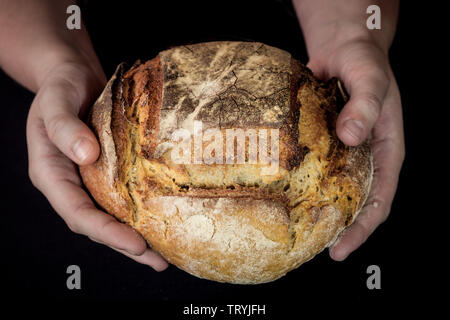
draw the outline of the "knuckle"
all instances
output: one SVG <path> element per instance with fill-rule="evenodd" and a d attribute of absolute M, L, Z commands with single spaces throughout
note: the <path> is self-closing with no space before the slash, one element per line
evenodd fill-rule
<path fill-rule="evenodd" d="M 345 68 L 343 72 L 347 77 L 350 83 L 358 84 L 363 82 L 367 84 L 374 85 L 382 86 L 387 88 L 389 85 L 391 80 L 389 72 L 389 67 L 383 63 L 379 63 L 371 61 L 367 61 L 362 63 L 351 63 Z"/>
<path fill-rule="evenodd" d="M 382 86 L 387 89 L 389 87 L 391 80 L 390 76 L 388 72 L 388 68 L 384 68 L 379 66 L 375 66 L 372 72 L 373 77 L 376 84 Z"/>
<path fill-rule="evenodd" d="M 72 210 L 70 215 L 66 216 L 65 221 L 70 230 L 75 233 L 90 236 L 96 236 L 90 233 L 89 228 L 85 229 L 88 223 L 88 220 L 82 218 L 85 211 L 90 209 L 93 205 L 89 202 L 84 201 L 79 204 Z M 98 236 L 94 238 L 99 239 Z"/>
<path fill-rule="evenodd" d="M 98 231 L 97 237 L 100 239 L 106 239 L 110 230 L 110 227 L 112 227 L 114 222 L 116 222 L 112 219 L 107 219 L 109 220 L 105 221 L 97 231 Z"/>
<path fill-rule="evenodd" d="M 386 68 L 377 63 L 369 63 L 371 64 L 367 64 L 366 68 L 365 73 L 370 76 L 381 82 L 383 81 L 384 82 L 389 81 L 389 77 Z"/>
<path fill-rule="evenodd" d="M 55 141 L 62 130 L 70 124 L 71 120 L 71 119 L 68 115 L 61 113 L 56 115 L 55 115 L 47 121 L 46 127 L 48 136 L 50 140 Z"/>
<path fill-rule="evenodd" d="M 355 223 L 357 223 L 360 229 L 361 239 L 361 244 L 365 242 L 369 238 L 371 231 L 370 233 L 370 228 L 364 223 L 360 221 L 359 221 Z"/>
<path fill-rule="evenodd" d="M 363 79 L 373 79 L 381 83 L 389 82 L 389 76 L 388 69 L 384 63 L 375 62 L 371 60 L 366 61 L 359 63 L 351 64 L 348 69 L 348 71 L 353 78 L 353 80 L 357 81 Z"/>
<path fill-rule="evenodd" d="M 95 234 L 95 238 L 105 244 L 114 248 L 122 250 L 126 250 L 127 247 L 130 247 L 131 244 L 120 244 L 115 241 L 113 235 L 119 232 L 123 234 L 125 229 L 120 229 L 121 224 L 116 219 L 109 215 L 106 220 L 102 222 L 96 230 Z"/>
<path fill-rule="evenodd" d="M 373 93 L 369 93 L 360 98 L 360 103 L 361 107 L 363 107 L 367 117 L 371 120 L 374 121 L 377 119 L 380 113 L 382 104 L 380 98 L 374 94 Z"/>

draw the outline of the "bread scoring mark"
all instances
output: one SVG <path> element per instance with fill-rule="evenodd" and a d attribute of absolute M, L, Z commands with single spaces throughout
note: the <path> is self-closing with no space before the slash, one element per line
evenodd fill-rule
<path fill-rule="evenodd" d="M 106 171 L 108 184 L 112 187 L 118 175 L 117 172 L 117 158 L 115 145 L 111 128 L 112 119 L 113 97 L 112 88 L 118 79 L 117 76 L 121 77 L 123 70 L 123 65 L 119 65 L 114 74 L 108 82 L 104 90 L 98 99 L 96 103 L 101 104 L 103 108 L 93 108 L 91 117 L 96 118 L 103 118 L 94 122 L 100 126 L 94 124 L 95 130 L 99 136 L 100 142 L 102 146 L 101 151 L 101 155 Z M 121 97 L 120 87 L 116 85 L 118 92 L 116 94 Z"/>
<path fill-rule="evenodd" d="M 220 128 L 227 128 L 259 126 L 273 128 L 280 128 L 286 120 L 290 107 L 290 82 L 291 70 L 290 65 L 291 57 L 287 52 L 259 43 L 227 42 L 212 42 L 175 48 L 159 53 L 163 70 L 163 96 L 160 119 L 159 138 L 163 141 L 170 138 L 173 131 L 181 128 L 192 130 L 194 120 L 201 120 L 207 127 Z"/>

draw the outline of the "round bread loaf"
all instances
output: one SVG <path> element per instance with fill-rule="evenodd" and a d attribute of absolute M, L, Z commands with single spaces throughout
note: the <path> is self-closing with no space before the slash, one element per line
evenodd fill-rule
<path fill-rule="evenodd" d="M 138 62 L 127 71 L 120 65 L 91 110 L 88 123 L 99 138 L 102 154 L 94 164 L 80 168 L 82 179 L 95 200 L 108 212 L 137 230 L 147 241 L 149 245 L 171 263 L 198 277 L 224 282 L 251 284 L 271 281 L 284 275 L 332 244 L 343 229 L 352 223 L 367 198 L 372 176 L 372 160 L 369 146 L 347 147 L 338 140 L 335 131 L 337 113 L 347 100 L 337 79 L 322 82 L 313 77 L 311 71 L 284 51 L 261 43 L 245 42 L 210 42 L 177 47 L 161 52 L 157 57 L 144 63 Z M 181 133 L 192 132 L 192 140 L 178 139 Z M 182 162 L 174 156 L 176 147 L 185 156 Z M 229 132 L 244 134 L 244 140 L 231 136 Z M 179 148 L 182 143 L 189 148 L 186 154 Z M 203 158 L 208 150 L 208 159 Z"/>

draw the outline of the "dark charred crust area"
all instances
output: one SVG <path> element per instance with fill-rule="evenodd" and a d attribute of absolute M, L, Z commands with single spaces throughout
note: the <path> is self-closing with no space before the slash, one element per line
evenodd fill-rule
<path fill-rule="evenodd" d="M 102 100 L 101 98 L 95 103 L 94 107 L 89 110 L 87 121 L 88 125 L 92 128 L 94 133 L 99 141 L 103 142 L 101 136 L 101 132 L 106 124 L 105 119 L 110 116 L 111 118 L 111 124 L 110 124 L 113 135 L 115 130 L 113 129 L 114 123 L 114 116 L 113 114 L 115 106 L 115 102 L 120 98 L 121 84 L 124 65 L 120 64 L 117 68 L 114 74 L 115 79 L 109 82 L 105 88 L 102 94 Z M 100 156 L 96 163 L 101 163 L 100 159 L 106 156 L 105 151 L 102 147 L 100 151 Z M 119 125 L 122 123 L 115 123 Z"/>
<path fill-rule="evenodd" d="M 292 146 L 292 150 L 291 155 L 287 157 L 286 165 L 286 169 L 290 171 L 291 170 L 296 167 L 298 167 L 304 158 L 306 149 L 302 147 L 299 143 L 299 136 L 298 123 L 300 114 L 300 110 L 301 106 L 297 98 L 297 93 L 301 83 L 302 75 L 307 70 L 301 64 L 300 62 L 294 59 L 291 59 L 291 66 L 290 89 L 290 110 L 288 114 L 286 122 L 285 127 L 287 127 L 289 132 L 289 141 L 288 145 Z"/>
<path fill-rule="evenodd" d="M 115 81 L 113 89 L 114 95 L 112 101 L 112 115 L 111 128 L 117 156 L 118 164 L 119 179 L 116 182 L 116 188 L 132 210 L 132 217 L 136 222 L 137 216 L 136 202 L 134 198 L 136 189 L 139 185 L 139 181 L 136 181 L 135 168 L 138 156 L 143 153 L 144 154 L 156 146 L 154 135 L 154 131 L 148 130 L 148 124 L 151 127 L 157 127 L 153 122 L 158 120 L 158 115 L 155 109 L 160 105 L 156 102 L 161 97 L 161 92 L 157 90 L 158 79 L 158 70 L 160 74 L 159 59 L 154 59 L 143 64 L 138 61 L 126 73 L 122 64 L 117 76 L 119 78 Z M 142 137 L 143 143 L 140 141 L 139 137 Z"/>
<path fill-rule="evenodd" d="M 130 161 L 130 149 L 132 145 L 133 138 L 130 136 L 130 132 L 135 124 L 128 119 L 130 110 L 129 105 L 129 82 L 128 84 L 124 77 L 125 69 L 125 64 L 121 64 L 119 68 L 116 72 L 117 79 L 114 83 L 112 89 L 113 94 L 112 99 L 111 122 L 111 128 L 117 160 L 117 168 L 118 176 L 115 182 L 115 187 L 121 197 L 127 204 L 131 214 L 131 219 L 135 218 L 136 210 L 134 201 L 130 191 L 129 171 Z"/>
<path fill-rule="evenodd" d="M 325 116 L 327 123 L 329 132 L 333 139 L 337 139 L 336 128 L 336 122 L 338 114 L 338 110 L 342 109 L 344 104 L 345 104 L 342 99 L 339 99 L 339 95 L 337 85 L 337 78 L 331 78 L 330 80 L 322 84 L 325 93 L 326 93 L 325 97 L 329 103 L 324 107 Z"/>
<path fill-rule="evenodd" d="M 221 198 L 225 197 L 232 198 L 248 198 L 260 200 L 261 199 L 266 199 L 278 202 L 288 209 L 288 198 L 283 194 L 271 192 L 268 188 L 262 188 L 255 186 L 254 187 L 237 185 L 237 184 L 227 186 L 224 188 L 213 188 L 197 187 L 187 184 L 176 184 L 175 182 L 173 186 L 164 185 L 150 178 L 146 177 L 144 182 L 153 195 L 164 196 L 196 197 L 205 198 Z"/>
<path fill-rule="evenodd" d="M 162 88 L 161 84 L 162 74 L 161 66 L 159 57 L 155 58 L 142 64 L 136 63 L 124 76 L 125 85 L 127 89 L 125 93 L 126 103 L 126 109 L 125 113 L 128 120 L 139 127 L 140 145 L 140 153 L 146 158 L 151 158 L 158 143 L 158 134 L 160 110 L 162 93 Z"/>
<path fill-rule="evenodd" d="M 119 174 L 122 174 L 126 165 L 126 157 L 128 144 L 129 140 L 128 133 L 128 123 L 124 114 L 123 109 L 126 104 L 123 100 L 123 92 L 124 88 L 123 83 L 123 75 L 125 67 L 122 63 L 117 72 L 117 79 L 114 83 L 112 88 L 113 92 L 111 116 L 111 129 L 113 136 L 116 154 L 118 162 L 118 170 Z M 123 180 L 124 176 L 120 176 L 120 180 Z"/>
<path fill-rule="evenodd" d="M 336 123 L 338 115 L 337 110 L 341 110 L 345 103 L 339 94 L 337 84 L 337 78 L 332 78 L 325 83 L 321 83 L 321 88 L 323 88 L 324 96 L 328 102 L 327 104 L 321 104 L 321 108 L 323 108 L 329 135 L 330 136 L 329 147 L 329 151 L 325 158 L 335 167 L 329 172 L 332 175 L 338 174 L 342 169 L 341 161 L 338 159 L 344 160 L 349 148 L 343 144 L 338 137 L 336 131 Z"/>

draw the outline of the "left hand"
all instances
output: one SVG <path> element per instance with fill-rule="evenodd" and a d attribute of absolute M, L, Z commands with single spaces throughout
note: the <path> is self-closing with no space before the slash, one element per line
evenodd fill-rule
<path fill-rule="evenodd" d="M 339 239 L 330 249 L 330 256 L 335 260 L 339 261 L 343 260 L 352 252 L 357 249 L 388 216 L 397 186 L 399 174 L 405 154 L 400 93 L 389 63 L 387 52 L 368 39 L 354 39 L 341 43 L 337 43 L 333 41 L 325 41 L 319 46 L 310 51 L 310 60 L 308 66 L 318 78 L 327 79 L 334 76 L 342 81 L 351 98 L 344 107 L 337 120 L 336 128 L 338 136 L 346 145 L 356 146 L 369 137 L 373 155 L 374 169 L 374 175 L 370 194 L 363 209 L 352 225 L 343 233 Z"/>

